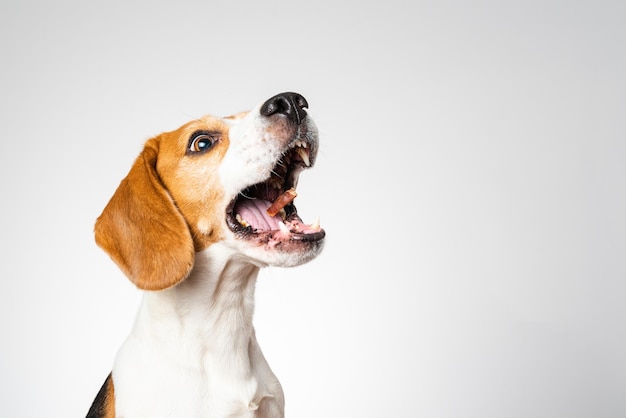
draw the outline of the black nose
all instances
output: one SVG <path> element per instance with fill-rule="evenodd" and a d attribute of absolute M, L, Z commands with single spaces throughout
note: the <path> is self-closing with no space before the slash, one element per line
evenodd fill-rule
<path fill-rule="evenodd" d="M 304 109 L 308 107 L 308 104 L 305 98 L 301 94 L 290 92 L 285 92 L 272 97 L 263 104 L 260 111 L 262 115 L 267 116 L 275 114 L 283 114 L 290 120 L 295 123 L 298 124 L 308 115 Z"/>

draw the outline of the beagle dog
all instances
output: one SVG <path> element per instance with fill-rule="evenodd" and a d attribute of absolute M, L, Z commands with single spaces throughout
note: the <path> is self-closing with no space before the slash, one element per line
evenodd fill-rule
<path fill-rule="evenodd" d="M 145 291 L 132 331 L 119 350 L 112 369 L 87 414 L 87 418 L 183 418 L 206 417 L 276 418 L 284 416 L 284 397 L 280 384 L 268 365 L 257 342 L 253 325 L 254 290 L 259 268 L 266 266 L 296 266 L 311 260 L 322 251 L 325 234 L 318 221 L 308 225 L 301 220 L 292 201 L 300 172 L 314 164 L 318 147 L 318 131 L 307 111 L 308 104 L 304 97 L 295 93 L 282 93 L 271 98 L 250 111 L 224 118 L 206 116 L 148 140 L 139 156 L 96 221 L 95 240 L 136 286 Z"/>

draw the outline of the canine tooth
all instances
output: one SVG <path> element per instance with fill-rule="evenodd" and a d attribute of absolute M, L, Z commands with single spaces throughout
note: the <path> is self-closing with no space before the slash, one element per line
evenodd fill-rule
<path fill-rule="evenodd" d="M 282 221 L 278 221 L 278 225 L 281 232 L 286 233 L 290 233 L 289 229 L 287 227 Z"/>
<path fill-rule="evenodd" d="M 311 228 L 315 229 L 319 229 L 320 227 L 320 218 L 318 215 L 313 224 L 311 224 Z"/>
<path fill-rule="evenodd" d="M 310 162 L 308 152 L 303 148 L 297 148 L 296 151 L 303 161 L 304 163 L 307 167 L 310 166 Z"/>

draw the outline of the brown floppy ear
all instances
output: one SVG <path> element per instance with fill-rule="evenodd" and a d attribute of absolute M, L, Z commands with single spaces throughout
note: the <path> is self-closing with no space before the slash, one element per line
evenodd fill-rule
<path fill-rule="evenodd" d="M 126 177 L 122 181 L 111 199 L 96 222 L 95 229 L 96 242 L 113 260 L 138 288 L 146 290 L 160 290 L 173 286 L 187 277 L 194 263 L 194 247 L 190 231 L 187 224 L 160 180 L 156 170 L 156 166 L 159 149 L 159 136 L 148 141 Z"/>

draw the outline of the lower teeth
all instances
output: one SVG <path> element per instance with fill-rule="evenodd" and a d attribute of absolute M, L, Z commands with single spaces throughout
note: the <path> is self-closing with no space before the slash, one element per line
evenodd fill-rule
<path fill-rule="evenodd" d="M 279 221 L 278 224 L 280 231 L 284 233 L 290 233 L 290 231 L 285 224 L 281 221 Z"/>
<path fill-rule="evenodd" d="M 242 218 L 240 214 L 236 214 L 236 219 L 238 223 L 244 227 L 247 227 L 251 225 L 246 221 L 246 220 Z"/>

